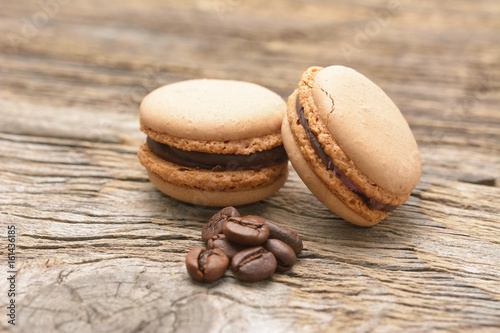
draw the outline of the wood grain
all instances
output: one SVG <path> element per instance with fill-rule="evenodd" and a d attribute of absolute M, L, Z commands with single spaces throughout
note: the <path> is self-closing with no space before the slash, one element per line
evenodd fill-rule
<path fill-rule="evenodd" d="M 498 332 L 500 328 L 500 87 L 500 6 L 496 0 L 470 1 L 265 1 L 244 2 L 239 0 L 159 1 L 12 1 L 0 0 L 0 175 L 1 281 L 7 279 L 7 225 L 17 226 L 16 290 L 17 326 L 7 324 L 8 284 L 0 283 L 0 331 L 15 332 Z M 296 85 L 301 73 L 310 65 L 349 65 L 376 81 L 400 107 L 415 133 L 423 158 L 423 178 L 408 202 L 375 228 L 354 227 L 332 214 L 313 197 L 292 168 L 287 184 L 272 198 L 240 208 L 242 213 L 257 214 L 295 229 L 304 239 L 305 248 L 292 271 L 255 284 L 239 283 L 229 270 L 222 280 L 207 286 L 193 282 L 184 270 L 184 256 L 191 247 L 201 244 L 201 227 L 215 209 L 180 203 L 159 193 L 150 183 L 135 154 L 144 137 L 138 127 L 138 103 L 154 87 L 181 80 L 204 77 L 246 80 L 264 85 L 286 98 Z"/>

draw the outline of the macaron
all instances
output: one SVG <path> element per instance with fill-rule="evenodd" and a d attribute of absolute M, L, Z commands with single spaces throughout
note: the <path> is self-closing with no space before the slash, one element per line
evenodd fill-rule
<path fill-rule="evenodd" d="M 287 114 L 282 125 L 282 134 L 285 147 L 291 163 L 299 176 L 314 195 L 328 208 L 342 218 L 354 224 L 362 226 L 372 226 L 386 218 L 390 212 L 405 203 L 420 180 L 421 164 L 419 149 L 410 127 L 398 108 L 382 89 L 366 77 L 353 69 L 342 66 L 311 67 L 303 73 L 297 89 L 289 96 L 287 104 Z"/>
<path fill-rule="evenodd" d="M 206 206 L 236 206 L 258 201 L 270 196 L 280 189 L 287 179 L 288 171 L 288 159 L 283 145 L 280 131 L 282 122 L 286 112 L 286 103 L 280 96 L 266 88 L 256 84 L 241 81 L 206 79 L 194 79 L 170 84 L 154 90 L 144 98 L 140 106 L 140 119 L 141 129 L 147 136 L 146 142 L 139 149 L 138 158 L 147 171 L 150 180 L 161 192 L 181 201 Z"/>

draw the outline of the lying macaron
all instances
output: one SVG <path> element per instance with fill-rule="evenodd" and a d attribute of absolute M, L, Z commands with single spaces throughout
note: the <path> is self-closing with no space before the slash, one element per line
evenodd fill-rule
<path fill-rule="evenodd" d="M 185 202 L 208 206 L 233 206 L 256 202 L 271 195 L 280 189 L 286 180 L 288 173 L 287 167 L 288 161 L 280 133 L 281 124 L 286 112 L 286 103 L 279 95 L 257 84 L 239 81 L 203 79 L 178 82 L 161 87 L 148 94 L 143 100 L 140 107 L 140 117 L 141 129 L 147 136 L 146 143 L 142 145 L 138 153 L 139 160 L 147 170 L 151 182 L 161 191 L 174 198 Z"/>
<path fill-rule="evenodd" d="M 389 212 L 405 202 L 420 180 L 421 164 L 418 147 L 410 128 L 397 106 L 377 85 L 355 70 L 341 66 L 311 67 L 303 74 L 298 87 L 288 98 L 287 115 L 283 122 L 282 133 L 284 144 L 290 160 L 297 173 L 315 196 L 332 211 L 349 222 L 363 226 L 371 226 L 386 218 Z"/>

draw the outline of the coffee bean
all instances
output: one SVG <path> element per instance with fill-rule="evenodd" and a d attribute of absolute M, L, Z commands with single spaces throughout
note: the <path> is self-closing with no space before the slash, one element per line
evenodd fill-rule
<path fill-rule="evenodd" d="M 260 246 L 256 246 L 241 251 L 235 254 L 231 262 L 231 269 L 238 280 L 245 282 L 254 282 L 263 280 L 271 276 L 276 269 L 277 265 L 276 259 L 272 253 Z"/>
<path fill-rule="evenodd" d="M 223 276 L 229 264 L 229 259 L 222 249 L 206 249 L 203 247 L 195 247 L 187 254 L 185 263 L 189 275 L 195 280 L 201 282 L 212 282 L 217 280 Z"/>
<path fill-rule="evenodd" d="M 206 242 L 213 236 L 222 233 L 222 224 L 230 217 L 240 216 L 239 212 L 233 207 L 229 206 L 222 209 L 212 216 L 209 220 L 202 228 L 202 239 Z"/>
<path fill-rule="evenodd" d="M 213 236 L 208 240 L 207 244 L 208 248 L 213 249 L 218 248 L 224 251 L 227 256 L 228 256 L 230 260 L 235 254 L 243 249 L 244 248 L 240 245 L 235 244 L 227 240 L 225 235 L 223 234 L 218 234 Z"/>
<path fill-rule="evenodd" d="M 202 282 L 212 282 L 223 276 L 230 262 L 232 271 L 237 279 L 246 282 L 260 281 L 269 277 L 276 271 L 285 272 L 291 269 L 297 260 L 296 256 L 301 252 L 303 245 L 300 236 L 292 230 L 278 225 L 273 222 L 254 215 L 241 216 L 235 208 L 230 206 L 222 209 L 212 216 L 202 229 L 202 238 L 207 244 L 208 249 L 201 247 L 196 247 L 189 252 L 186 257 L 186 266 L 189 274 L 194 280 Z"/>
<path fill-rule="evenodd" d="M 270 231 L 269 238 L 273 239 L 277 239 L 282 241 L 291 247 L 294 251 L 297 256 L 301 252 L 303 248 L 303 244 L 301 239 L 299 235 L 294 231 L 286 227 L 280 226 L 269 220 L 265 220 L 265 222 Z"/>
<path fill-rule="evenodd" d="M 263 245 L 263 247 L 274 255 L 277 261 L 277 266 L 276 271 L 281 272 L 286 272 L 292 268 L 296 261 L 296 256 L 294 250 L 288 245 L 282 241 L 277 239 L 268 239 Z"/>
<path fill-rule="evenodd" d="M 241 217 L 231 217 L 223 223 L 223 232 L 228 240 L 241 245 L 255 246 L 263 244 L 269 238 L 269 229 L 265 224 L 264 219 L 253 215 L 248 215 Z"/>

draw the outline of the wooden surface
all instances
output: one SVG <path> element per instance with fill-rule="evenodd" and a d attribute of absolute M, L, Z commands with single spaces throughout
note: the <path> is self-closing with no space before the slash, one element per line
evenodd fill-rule
<path fill-rule="evenodd" d="M 126 1 L 0 0 L 0 211 L 1 215 L 0 332 L 463 332 L 500 332 L 500 4 L 497 0 L 481 1 L 266 1 L 216 0 L 182 1 L 136 0 Z M 244 213 L 258 214 L 296 229 L 304 240 L 305 248 L 292 272 L 255 284 L 238 283 L 229 271 L 220 281 L 209 286 L 191 282 L 184 268 L 184 257 L 189 248 L 201 244 L 200 227 L 216 210 L 177 202 L 154 190 L 135 154 L 144 137 L 138 128 L 138 103 L 151 90 L 166 83 L 202 77 L 246 80 L 264 85 L 286 98 L 296 85 L 301 73 L 311 65 L 343 64 L 355 68 L 379 84 L 400 107 L 415 133 L 423 158 L 423 178 L 408 202 L 377 227 L 366 229 L 353 226 L 334 216 L 313 197 L 292 169 L 287 185 L 271 198 L 239 209 Z M 7 227 L 16 227 L 16 326 L 8 325 Z"/>

